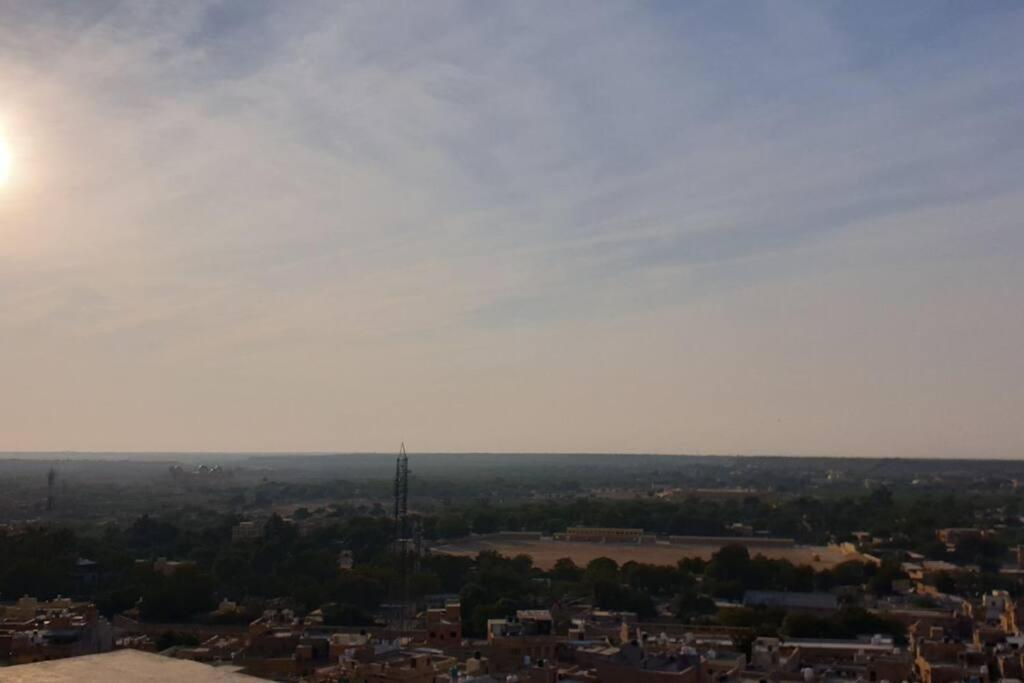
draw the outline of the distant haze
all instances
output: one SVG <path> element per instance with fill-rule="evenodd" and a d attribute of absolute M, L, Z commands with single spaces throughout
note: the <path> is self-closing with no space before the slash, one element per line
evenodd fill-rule
<path fill-rule="evenodd" d="M 412 451 L 670 452 L 996 457 L 1024 456 L 1024 4 L 1009 2 L 620 3 L 616 2 L 27 2 L 0 0 L 0 132 L 10 158 L 0 206 L 0 451 L 394 451 L 403 438 Z"/>

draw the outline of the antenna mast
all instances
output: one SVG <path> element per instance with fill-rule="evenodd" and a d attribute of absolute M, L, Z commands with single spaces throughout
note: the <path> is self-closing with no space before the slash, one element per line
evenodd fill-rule
<path fill-rule="evenodd" d="M 47 511 L 52 511 L 54 507 L 54 487 L 56 479 L 56 471 L 52 466 L 47 473 L 47 500 L 46 507 Z"/>
<path fill-rule="evenodd" d="M 398 557 L 398 568 L 401 597 L 400 602 L 400 624 L 399 639 L 405 630 L 406 612 L 408 597 L 408 545 L 411 540 L 408 536 L 408 483 L 409 475 L 408 458 L 403 441 L 396 462 L 396 472 L 394 482 L 394 511 L 396 550 Z"/>

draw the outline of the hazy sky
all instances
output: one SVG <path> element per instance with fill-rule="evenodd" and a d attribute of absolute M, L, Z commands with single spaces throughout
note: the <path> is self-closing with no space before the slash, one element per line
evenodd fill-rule
<path fill-rule="evenodd" d="M 395 450 L 402 439 L 415 450 L 629 451 L 924 456 L 1024 457 L 1024 5 L 1018 2 L 421 2 L 57 2 L 0 0 L 0 131 L 14 159 L 0 193 L 0 450 Z"/>

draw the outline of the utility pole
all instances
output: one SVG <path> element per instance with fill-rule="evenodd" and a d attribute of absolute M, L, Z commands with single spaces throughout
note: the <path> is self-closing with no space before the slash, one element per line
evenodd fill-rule
<path fill-rule="evenodd" d="M 52 511 L 54 507 L 54 489 L 56 478 L 56 471 L 52 466 L 47 473 L 47 496 L 46 511 Z"/>
<path fill-rule="evenodd" d="M 405 630 L 406 624 L 406 614 L 408 599 L 408 545 L 410 541 L 408 537 L 408 490 L 409 478 L 408 457 L 403 441 L 396 463 L 396 470 L 394 482 L 394 513 L 396 550 L 398 566 L 400 599 L 399 638 Z"/>

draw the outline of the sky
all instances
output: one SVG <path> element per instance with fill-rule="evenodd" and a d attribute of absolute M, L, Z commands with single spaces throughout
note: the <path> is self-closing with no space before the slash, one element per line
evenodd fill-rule
<path fill-rule="evenodd" d="M 1024 456 L 1024 41 L 1024 6 L 1017 2 L 446 2 L 264 2 L 65 2 L 0 0 L 0 139 L 12 158 L 0 206 L 0 451 L 395 451 L 403 439 L 410 451 L 626 452 L 1012 458 Z"/>

